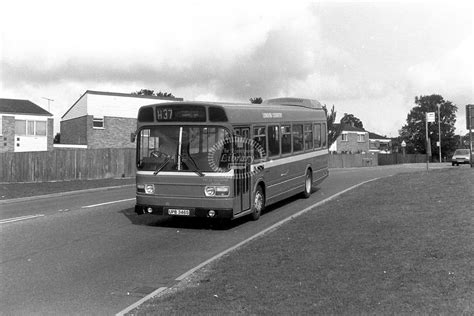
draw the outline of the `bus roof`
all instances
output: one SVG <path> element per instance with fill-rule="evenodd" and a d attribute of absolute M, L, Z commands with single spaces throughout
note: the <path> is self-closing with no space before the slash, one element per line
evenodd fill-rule
<path fill-rule="evenodd" d="M 253 124 L 275 122 L 282 122 L 299 121 L 304 122 L 320 120 L 326 120 L 325 113 L 321 107 L 314 107 L 303 105 L 294 104 L 290 105 L 270 103 L 257 104 L 239 103 L 212 102 L 190 101 L 185 101 L 183 102 L 162 103 L 141 107 L 163 107 L 170 106 L 182 108 L 199 106 L 208 107 L 216 107 L 224 109 L 227 119 L 227 123 L 236 124 Z"/>

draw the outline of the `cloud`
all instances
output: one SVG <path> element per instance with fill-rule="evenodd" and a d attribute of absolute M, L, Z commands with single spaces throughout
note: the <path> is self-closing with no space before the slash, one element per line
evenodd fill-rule
<path fill-rule="evenodd" d="M 86 89 L 119 92 L 130 92 L 145 88 L 170 92 L 187 100 L 246 101 L 251 97 L 297 96 L 317 99 L 330 106 L 334 104 L 338 113 L 351 113 L 363 119 L 364 125 L 381 134 L 395 133 L 401 126 L 417 95 L 436 93 L 461 106 L 473 102 L 473 62 L 469 55 L 474 51 L 472 35 L 472 18 L 464 7 L 427 3 L 383 3 L 292 1 L 176 1 L 158 2 L 149 0 L 107 2 L 87 0 L 72 3 L 54 0 L 34 1 L 18 0 L 0 3 L 3 15 L 0 21 L 0 96 L 27 99 L 44 105 L 43 96 L 55 99 L 54 108 L 61 115 Z"/>
<path fill-rule="evenodd" d="M 52 32 L 49 39 L 43 31 L 35 40 L 35 44 L 46 43 L 48 51 L 29 46 L 30 55 L 16 54 L 24 43 L 12 35 L 7 36 L 6 56 L 0 61 L 7 89 L 28 82 L 32 84 L 52 84 L 60 82 L 88 82 L 92 84 L 106 81 L 119 83 L 128 82 L 140 82 L 144 85 L 156 86 L 164 84 L 177 90 L 193 86 L 210 91 L 224 98 L 246 98 L 257 95 L 270 96 L 288 91 L 289 84 L 297 80 L 304 80 L 315 71 L 315 67 L 320 57 L 315 53 L 321 50 L 321 42 L 319 38 L 318 22 L 311 10 L 304 6 L 282 11 L 282 6 L 278 4 L 261 15 L 258 10 L 239 14 L 243 10 L 242 6 L 221 5 L 217 11 L 200 9 L 198 15 L 173 21 L 168 17 L 156 24 L 161 29 L 169 23 L 169 29 L 176 29 L 172 36 L 169 31 L 158 30 L 156 36 L 148 38 L 139 32 L 134 36 L 122 26 L 116 23 L 118 18 L 125 18 L 121 11 L 108 22 L 119 27 L 119 32 L 125 39 L 118 38 L 117 32 L 108 33 L 108 28 L 98 28 L 99 32 L 87 33 L 87 37 L 61 40 L 64 33 Z M 70 27 L 72 38 L 77 36 L 75 27 Z M 154 23 L 147 22 L 141 27 L 150 29 Z M 91 25 L 98 23 L 92 16 Z M 43 30 L 51 28 L 49 23 Z M 149 16 L 145 12 L 143 20 Z"/>

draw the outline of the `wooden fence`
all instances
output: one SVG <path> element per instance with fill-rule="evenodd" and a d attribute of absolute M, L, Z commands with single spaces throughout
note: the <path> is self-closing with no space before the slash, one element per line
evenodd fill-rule
<path fill-rule="evenodd" d="M 422 163 L 426 162 L 426 155 L 424 154 L 408 154 L 404 155 L 400 153 L 394 153 L 392 154 L 379 154 L 378 157 L 378 164 L 381 165 L 392 165 L 396 164 L 415 163 Z"/>
<path fill-rule="evenodd" d="M 87 179 L 99 179 L 135 176 L 135 149 L 131 148 L 107 149 L 60 149 L 56 148 L 52 151 L 44 152 L 0 153 L 0 182 L 36 182 Z M 380 165 L 387 165 L 407 163 L 421 163 L 426 162 L 426 155 L 406 155 L 396 154 L 330 154 L 328 160 L 329 168 L 369 167 Z"/>
<path fill-rule="evenodd" d="M 52 151 L 40 152 L 0 153 L 0 182 L 39 182 L 65 180 L 88 179 L 99 179 L 121 177 L 130 177 L 135 176 L 135 149 L 131 148 L 114 149 L 56 149 Z"/>
<path fill-rule="evenodd" d="M 328 164 L 329 168 L 344 168 L 359 167 L 363 167 L 378 166 L 378 161 L 377 154 L 330 154 L 329 157 Z"/>

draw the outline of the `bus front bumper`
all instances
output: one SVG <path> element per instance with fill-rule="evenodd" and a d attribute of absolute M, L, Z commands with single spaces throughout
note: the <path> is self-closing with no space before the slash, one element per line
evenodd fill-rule
<path fill-rule="evenodd" d="M 148 196 L 137 195 L 137 202 L 135 206 L 135 211 L 138 215 L 147 214 L 170 216 L 183 217 L 215 218 L 222 219 L 231 219 L 234 215 L 232 206 L 233 204 L 233 199 L 231 198 L 216 199 L 211 201 L 199 199 L 165 199 L 168 201 L 160 201 L 158 202 Z"/>

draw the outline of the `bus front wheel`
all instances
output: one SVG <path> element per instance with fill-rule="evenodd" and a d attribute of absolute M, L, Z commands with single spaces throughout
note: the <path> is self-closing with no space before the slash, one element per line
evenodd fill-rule
<path fill-rule="evenodd" d="M 262 189 L 260 185 L 257 188 L 254 196 L 253 211 L 251 215 L 252 220 L 258 220 L 265 206 L 265 197 Z"/>

